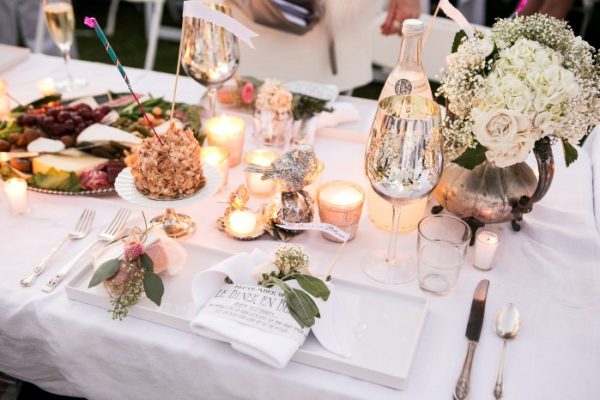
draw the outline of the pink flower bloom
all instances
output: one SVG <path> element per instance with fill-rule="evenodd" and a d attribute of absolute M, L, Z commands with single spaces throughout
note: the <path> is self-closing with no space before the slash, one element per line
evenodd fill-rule
<path fill-rule="evenodd" d="M 252 83 L 248 82 L 247 81 L 242 88 L 241 93 L 241 100 L 243 104 L 249 105 L 253 103 L 254 99 L 254 87 Z"/>
<path fill-rule="evenodd" d="M 145 252 L 145 248 L 143 244 L 137 240 L 133 239 L 135 240 L 126 241 L 124 253 L 124 257 L 126 261 L 132 261 L 136 259 L 141 256 Z"/>

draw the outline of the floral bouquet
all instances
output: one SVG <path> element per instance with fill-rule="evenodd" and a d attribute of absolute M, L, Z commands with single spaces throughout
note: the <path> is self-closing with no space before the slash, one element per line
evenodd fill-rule
<path fill-rule="evenodd" d="M 454 39 L 453 52 L 448 58 L 448 68 L 443 77 L 437 94 L 446 99 L 448 113 L 445 119 L 445 144 L 447 156 L 463 167 L 471 169 L 487 160 L 502 168 L 525 161 L 532 150 L 543 141 L 562 141 L 567 166 L 577 159 L 577 150 L 572 146 L 579 143 L 600 120 L 600 66 L 596 52 L 588 43 L 577 37 L 565 22 L 543 15 L 519 16 L 511 20 L 497 20 L 489 36 L 477 33 L 468 39 L 462 30 Z"/>
<path fill-rule="evenodd" d="M 325 100 L 297 93 L 292 93 L 285 89 L 283 83 L 276 80 L 268 79 L 261 81 L 252 77 L 243 77 L 235 79 L 235 85 L 219 89 L 218 94 L 218 98 L 221 103 L 241 107 L 253 108 L 272 111 L 276 113 L 283 113 L 291 111 L 295 121 L 304 121 L 309 119 L 321 112 L 332 112 L 331 108 L 327 107 L 327 101 Z"/>

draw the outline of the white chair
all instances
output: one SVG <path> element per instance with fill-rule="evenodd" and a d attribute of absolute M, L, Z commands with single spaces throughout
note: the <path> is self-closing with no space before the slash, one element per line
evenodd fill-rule
<path fill-rule="evenodd" d="M 329 0 L 325 3 L 331 15 L 342 19 L 333 22 L 323 19 L 310 31 L 303 35 L 296 35 L 257 24 L 245 15 L 235 4 L 231 4 L 233 16 L 240 22 L 260 35 L 253 40 L 254 50 L 244 44 L 240 44 L 240 63 L 239 74 L 254 76 L 258 78 L 272 78 L 285 81 L 304 80 L 336 85 L 340 91 L 347 91 L 372 81 L 371 50 L 371 38 L 369 34 L 369 22 L 381 10 L 382 1 L 363 0 L 350 2 L 346 0 Z M 337 65 L 337 75 L 332 72 L 329 54 L 329 31 L 333 32 Z M 358 23 L 343 19 L 349 15 L 357 15 Z M 357 7 L 358 13 L 351 11 L 351 7 Z"/>
<path fill-rule="evenodd" d="M 161 22 L 165 0 L 124 0 L 133 3 L 145 3 L 145 25 L 147 41 L 147 47 L 144 65 L 144 69 L 152 69 L 154 65 L 157 47 L 161 29 Z M 113 34 L 115 29 L 117 12 L 120 0 L 111 0 L 106 24 L 105 33 L 109 36 Z M 180 38 L 177 34 L 177 40 Z"/>
<path fill-rule="evenodd" d="M 459 28 L 452 20 L 438 17 L 434 23 L 422 53 L 424 68 L 429 79 L 438 81 L 440 71 L 446 64 L 446 56 L 451 53 L 451 48 L 454 37 Z M 401 36 L 385 36 L 380 33 L 379 25 L 385 20 L 386 14 L 382 12 L 373 22 L 371 26 L 371 33 L 373 44 L 372 62 L 375 64 L 383 67 L 392 68 L 396 65 L 400 51 L 401 43 Z M 423 14 L 419 17 L 425 24 L 426 29 L 431 19 L 431 15 Z M 478 25 L 472 25 L 478 30 L 485 32 L 489 31 L 489 28 Z"/>

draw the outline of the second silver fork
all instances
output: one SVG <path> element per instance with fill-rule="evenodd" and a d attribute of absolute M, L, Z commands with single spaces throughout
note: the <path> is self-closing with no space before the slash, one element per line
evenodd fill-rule
<path fill-rule="evenodd" d="M 89 232 L 93 222 L 95 214 L 95 211 L 89 209 L 85 209 L 76 223 L 74 228 L 64 238 L 58 245 L 51 249 L 47 256 L 35 267 L 30 275 L 20 281 L 20 284 L 24 287 L 29 287 L 34 284 L 38 276 L 43 273 L 50 260 L 58 250 L 70 240 L 77 240 L 86 237 Z"/>
<path fill-rule="evenodd" d="M 129 217 L 130 213 L 130 209 L 120 209 L 115 216 L 110 224 L 106 227 L 104 231 L 98 235 L 97 239 L 88 245 L 74 257 L 71 261 L 61 268 L 55 277 L 51 279 L 41 290 L 45 292 L 51 292 L 60 284 L 63 279 L 84 255 L 86 255 L 98 242 L 110 242 L 115 239 L 120 230 L 123 228 Z"/>

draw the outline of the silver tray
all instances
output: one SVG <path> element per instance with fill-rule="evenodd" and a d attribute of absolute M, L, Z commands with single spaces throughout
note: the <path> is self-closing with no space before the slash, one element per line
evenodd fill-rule
<path fill-rule="evenodd" d="M 81 191 L 77 192 L 72 192 L 53 190 L 39 188 L 33 187 L 28 186 L 28 190 L 39 193 L 55 195 L 74 196 L 101 196 L 110 194 L 115 192 L 114 188 L 90 190 Z"/>

